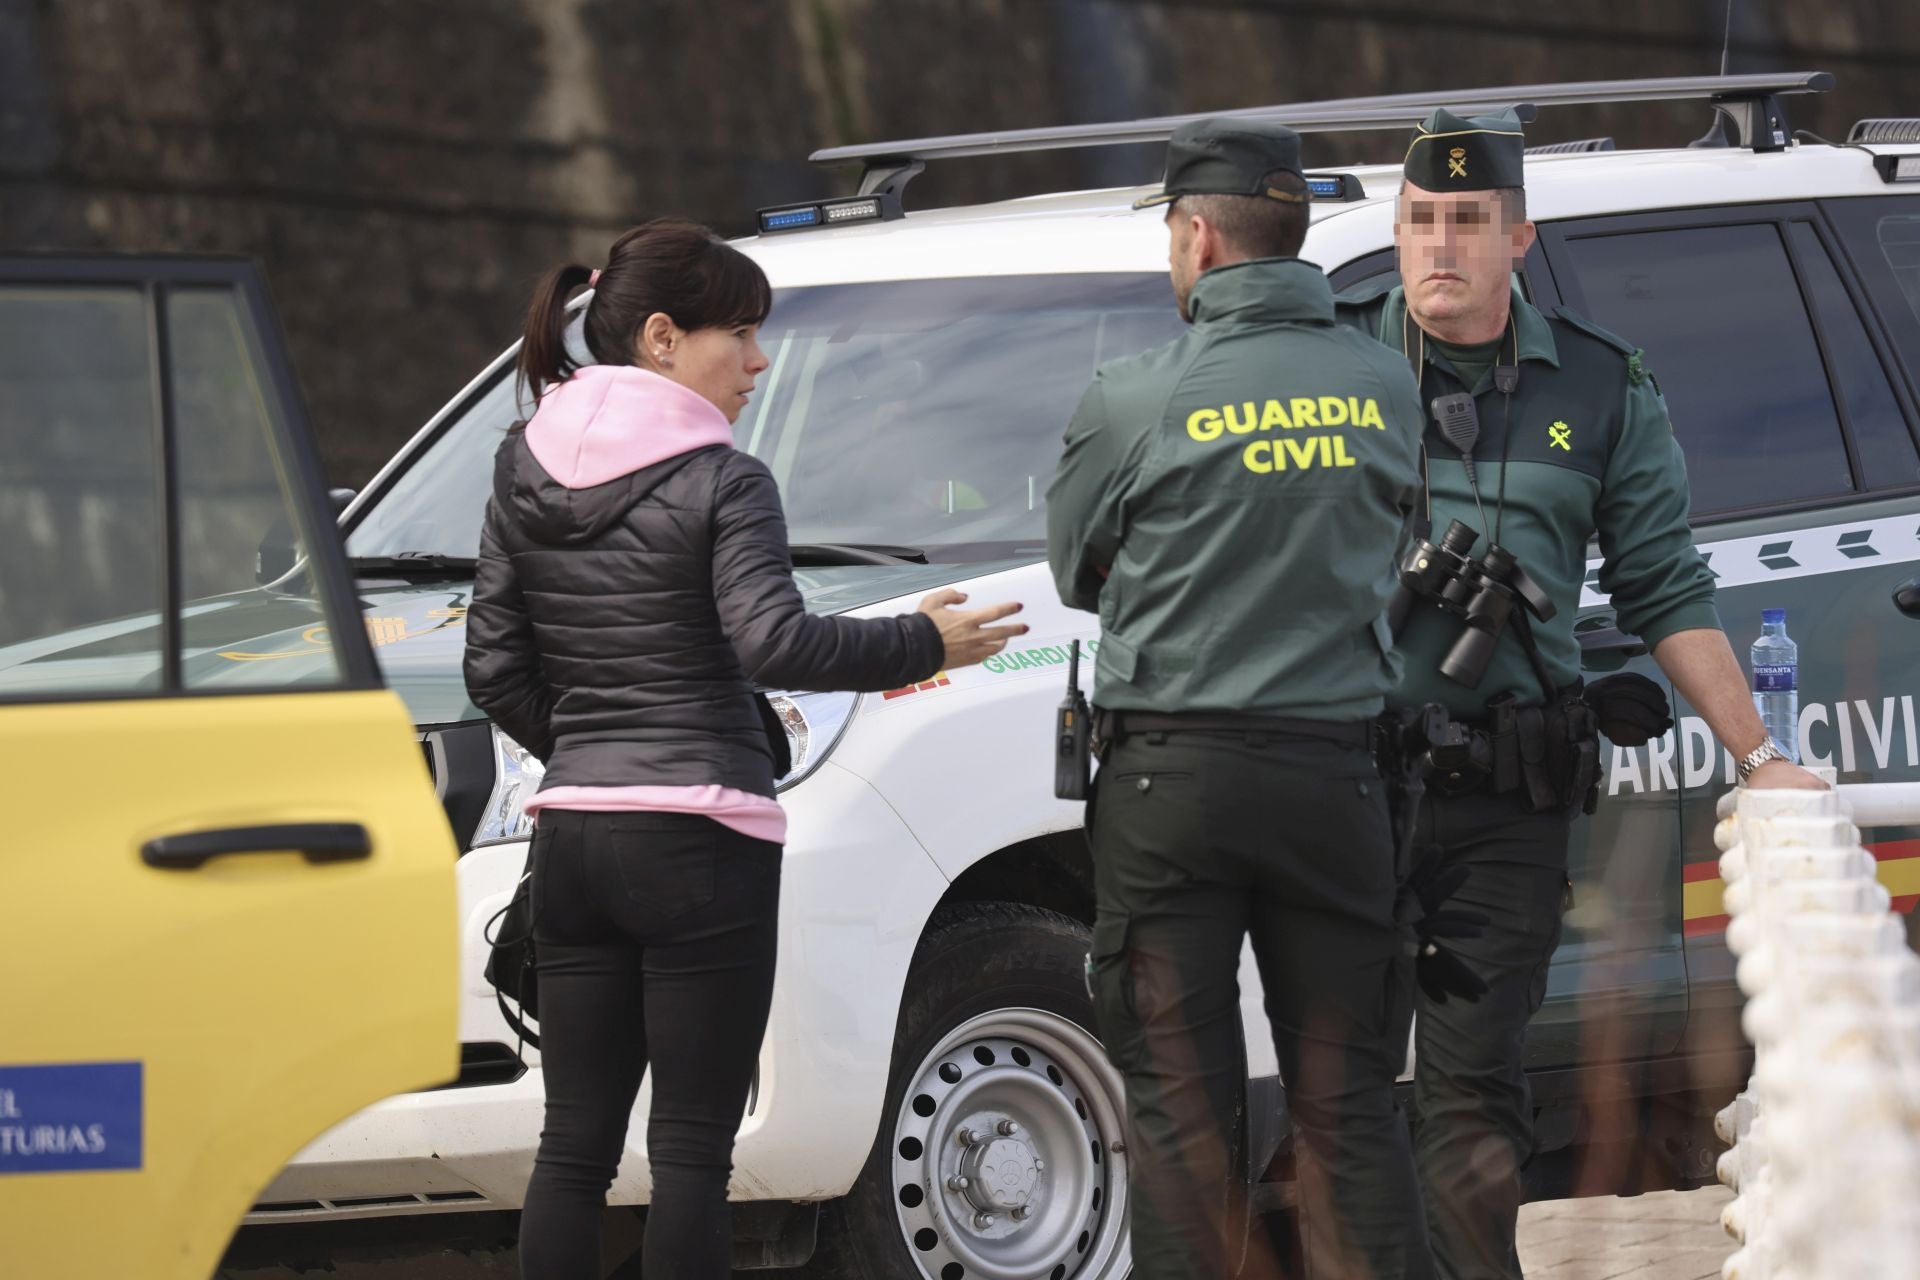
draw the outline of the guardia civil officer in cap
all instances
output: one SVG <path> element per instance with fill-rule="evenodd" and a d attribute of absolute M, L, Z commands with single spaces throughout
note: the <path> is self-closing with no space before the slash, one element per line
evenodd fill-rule
<path fill-rule="evenodd" d="M 1532 1106 L 1522 1064 L 1524 1027 L 1543 999 L 1549 958 L 1560 937 L 1570 826 L 1597 784 L 1596 720 L 1617 743 L 1640 743 L 1669 724 L 1665 693 L 1648 680 L 1611 678 L 1582 691 L 1574 626 L 1591 538 L 1604 556 L 1599 579 L 1623 630 L 1644 639 L 1660 667 L 1734 755 L 1749 786 L 1820 786 L 1770 744 L 1713 607 L 1713 577 L 1692 544 L 1685 465 L 1656 382 L 1635 347 L 1561 307 L 1549 316 L 1528 303 L 1512 277 L 1535 238 L 1523 187 L 1524 136 L 1514 114 L 1467 119 L 1439 109 L 1417 129 L 1406 157 L 1395 232 L 1401 285 L 1364 287 L 1339 298 L 1341 320 L 1382 341 L 1415 372 L 1429 417 L 1422 458 L 1431 493 L 1418 526 L 1432 542 L 1411 558 L 1408 590 L 1395 610 L 1406 677 L 1391 701 L 1404 710 L 1437 703 L 1471 735 L 1429 779 L 1416 833 L 1417 881 L 1455 910 L 1487 916 L 1483 931 L 1452 946 L 1488 991 L 1476 1002 L 1422 996 L 1417 1012 L 1416 1149 L 1438 1276 L 1453 1278 L 1520 1277 L 1514 1242 L 1521 1170 L 1532 1151 Z M 1508 624 L 1462 642 L 1463 618 L 1433 601 L 1454 561 L 1444 544 L 1453 521 L 1476 536 L 1468 553 L 1498 570 L 1502 546 L 1519 569 Z M 1527 612 L 1525 594 L 1548 606 L 1550 619 Z"/>
<path fill-rule="evenodd" d="M 1250 933 L 1301 1152 L 1306 1253 L 1314 1276 L 1423 1277 L 1429 1267 L 1405 1121 L 1390 1092 L 1404 1061 L 1411 980 L 1394 925 L 1395 853 L 1368 727 L 1399 674 L 1382 614 L 1417 483 L 1418 408 L 1405 362 L 1334 320 L 1333 298 L 1321 268 L 1297 257 L 1309 223 L 1297 134 L 1276 125 L 1214 119 L 1181 127 L 1170 143 L 1164 191 L 1140 204 L 1165 207 L 1174 295 L 1191 330 L 1169 346 L 1101 366 L 1066 432 L 1064 456 L 1048 494 L 1049 556 L 1063 602 L 1101 616 L 1095 703 L 1102 761 L 1090 826 L 1099 910 L 1089 964 L 1100 1033 L 1129 1095 L 1134 1274 L 1144 1280 L 1227 1277 L 1240 1251 L 1228 1205 L 1243 1071 L 1236 971 Z"/>

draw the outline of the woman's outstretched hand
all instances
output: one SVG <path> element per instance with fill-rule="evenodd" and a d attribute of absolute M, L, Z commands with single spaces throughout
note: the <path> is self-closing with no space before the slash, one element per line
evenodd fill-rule
<path fill-rule="evenodd" d="M 944 646 L 943 669 L 949 669 L 976 664 L 1002 651 L 1012 639 L 1027 634 L 1029 628 L 1024 624 L 997 626 L 991 625 L 1020 611 L 1024 606 L 1016 601 L 972 610 L 956 608 L 969 598 L 958 590 L 946 588 L 928 594 L 919 602 L 918 611 L 932 617 L 937 624 Z"/>

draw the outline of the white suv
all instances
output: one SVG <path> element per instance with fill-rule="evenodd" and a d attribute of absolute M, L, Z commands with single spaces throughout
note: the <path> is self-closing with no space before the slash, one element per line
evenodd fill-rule
<path fill-rule="evenodd" d="M 1023 600 L 1031 637 L 990 662 L 883 695 L 785 693 L 777 702 L 794 738 L 778 988 L 736 1155 L 740 1263 L 860 1277 L 1123 1277 L 1129 1269 L 1122 1091 L 1097 1042 L 1081 969 L 1094 907 L 1080 808 L 1051 797 L 1050 729 L 1073 639 L 1097 647 L 1097 620 L 1059 606 L 1044 559 L 1044 497 L 1069 414 L 1096 367 L 1176 336 L 1160 211 L 1132 211 L 1139 189 L 1078 192 L 900 216 L 900 193 L 921 164 L 953 154 L 1165 138 L 1174 120 L 897 144 L 822 154 L 868 164 L 865 197 L 768 211 L 744 249 L 766 268 L 778 297 L 761 339 L 772 361 L 735 442 L 771 465 L 782 489 L 811 608 L 871 616 L 904 611 L 928 588 L 956 584 L 976 601 Z M 1806 665 L 1811 756 L 1842 754 L 1851 779 L 1920 777 L 1912 706 L 1920 684 L 1889 579 L 1920 559 L 1920 182 L 1920 131 L 1892 123 L 1876 151 L 1790 142 L 1779 97 L 1831 84 L 1815 75 L 1482 90 L 1445 100 L 1453 108 L 1656 98 L 1715 100 L 1739 125 L 1741 142 L 1721 148 L 1541 155 L 1529 164 L 1530 209 L 1543 231 L 1523 281 L 1541 306 L 1564 303 L 1644 345 L 1692 464 L 1696 520 L 1736 645 L 1751 637 L 1761 606 L 1790 605 Z M 544 1104 L 538 1052 L 518 1054 L 485 980 L 482 929 L 520 875 L 530 826 L 520 808 L 539 767 L 480 718 L 461 685 L 462 622 L 496 443 L 518 416 L 509 349 L 406 447 L 343 518 L 373 639 L 389 680 L 409 701 L 464 854 L 459 864 L 466 1070 L 459 1085 L 380 1102 L 305 1149 L 260 1199 L 253 1224 L 516 1208 L 531 1170 Z M 1704 1121 L 1746 1075 L 1709 830 L 1723 760 L 1690 715 L 1666 742 L 1611 750 L 1606 801 L 1575 838 L 1572 910 L 1528 1051 L 1540 1117 L 1535 1189 L 1565 1195 L 1574 1156 L 1612 1144 L 1619 1192 L 1712 1177 Z M 1391 273 L 1396 166 L 1318 172 L 1306 253 L 1345 288 Z M 1250 1180 L 1286 1178 L 1284 1100 L 1251 957 L 1242 966 Z M 1408 125 L 1441 100 L 1398 97 L 1263 112 L 1304 131 Z M 1632 667 L 1662 678 L 1589 588 L 1580 623 L 1592 671 Z M 643 1205 L 650 1195 L 642 1091 L 612 1202 Z M 975 1175 L 996 1142 L 1045 1161 L 1035 1185 L 1006 1188 Z M 1920 844 L 1886 853 L 1894 883 L 1920 894 Z M 1874 751 L 1860 750 L 1853 705 L 1866 714 Z M 316 643 L 279 637 L 234 652 Z"/>

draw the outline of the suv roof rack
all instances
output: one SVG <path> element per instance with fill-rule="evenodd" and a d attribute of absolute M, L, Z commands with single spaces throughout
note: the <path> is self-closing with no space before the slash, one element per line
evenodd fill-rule
<path fill-rule="evenodd" d="M 1525 147 L 1525 155 L 1530 156 L 1603 152 L 1610 152 L 1616 149 L 1615 139 L 1610 136 Z"/>
<path fill-rule="evenodd" d="M 1515 107 L 1530 121 L 1536 106 L 1706 100 L 1733 120 L 1742 146 L 1761 152 L 1786 149 L 1791 137 L 1779 97 L 1786 94 L 1824 92 L 1834 87 L 1831 72 L 1807 72 L 1651 78 L 1408 93 L 1165 116 L 1130 121 L 1022 129 L 842 146 L 815 151 L 809 160 L 822 166 L 859 161 L 864 167 L 859 194 L 898 194 L 929 160 L 1165 141 L 1181 124 L 1210 117 L 1257 119 L 1285 124 L 1302 133 L 1355 131 L 1410 126 L 1441 105 L 1470 116 Z"/>
<path fill-rule="evenodd" d="M 1857 121 L 1853 126 L 1847 140 L 1848 144 L 1892 144 L 1920 142 L 1920 118 L 1870 118 Z"/>

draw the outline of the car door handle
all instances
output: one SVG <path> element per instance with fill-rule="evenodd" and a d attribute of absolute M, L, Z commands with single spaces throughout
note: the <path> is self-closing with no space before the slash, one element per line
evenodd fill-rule
<path fill-rule="evenodd" d="M 1578 642 L 1583 653 L 1603 653 L 1616 652 L 1636 657 L 1649 651 L 1643 639 L 1623 632 L 1617 627 L 1605 627 L 1577 633 Z"/>
<path fill-rule="evenodd" d="M 317 864 L 368 858 L 373 848 L 370 833 L 359 823 L 298 823 L 290 824 L 224 828 L 178 834 L 149 840 L 141 848 L 142 861 L 153 868 L 171 870 L 195 870 L 213 858 L 228 855 L 298 851 L 308 862 Z"/>
<path fill-rule="evenodd" d="M 1909 580 L 1893 592 L 1893 601 L 1897 609 L 1905 616 L 1911 618 L 1920 618 L 1920 580 Z"/>

